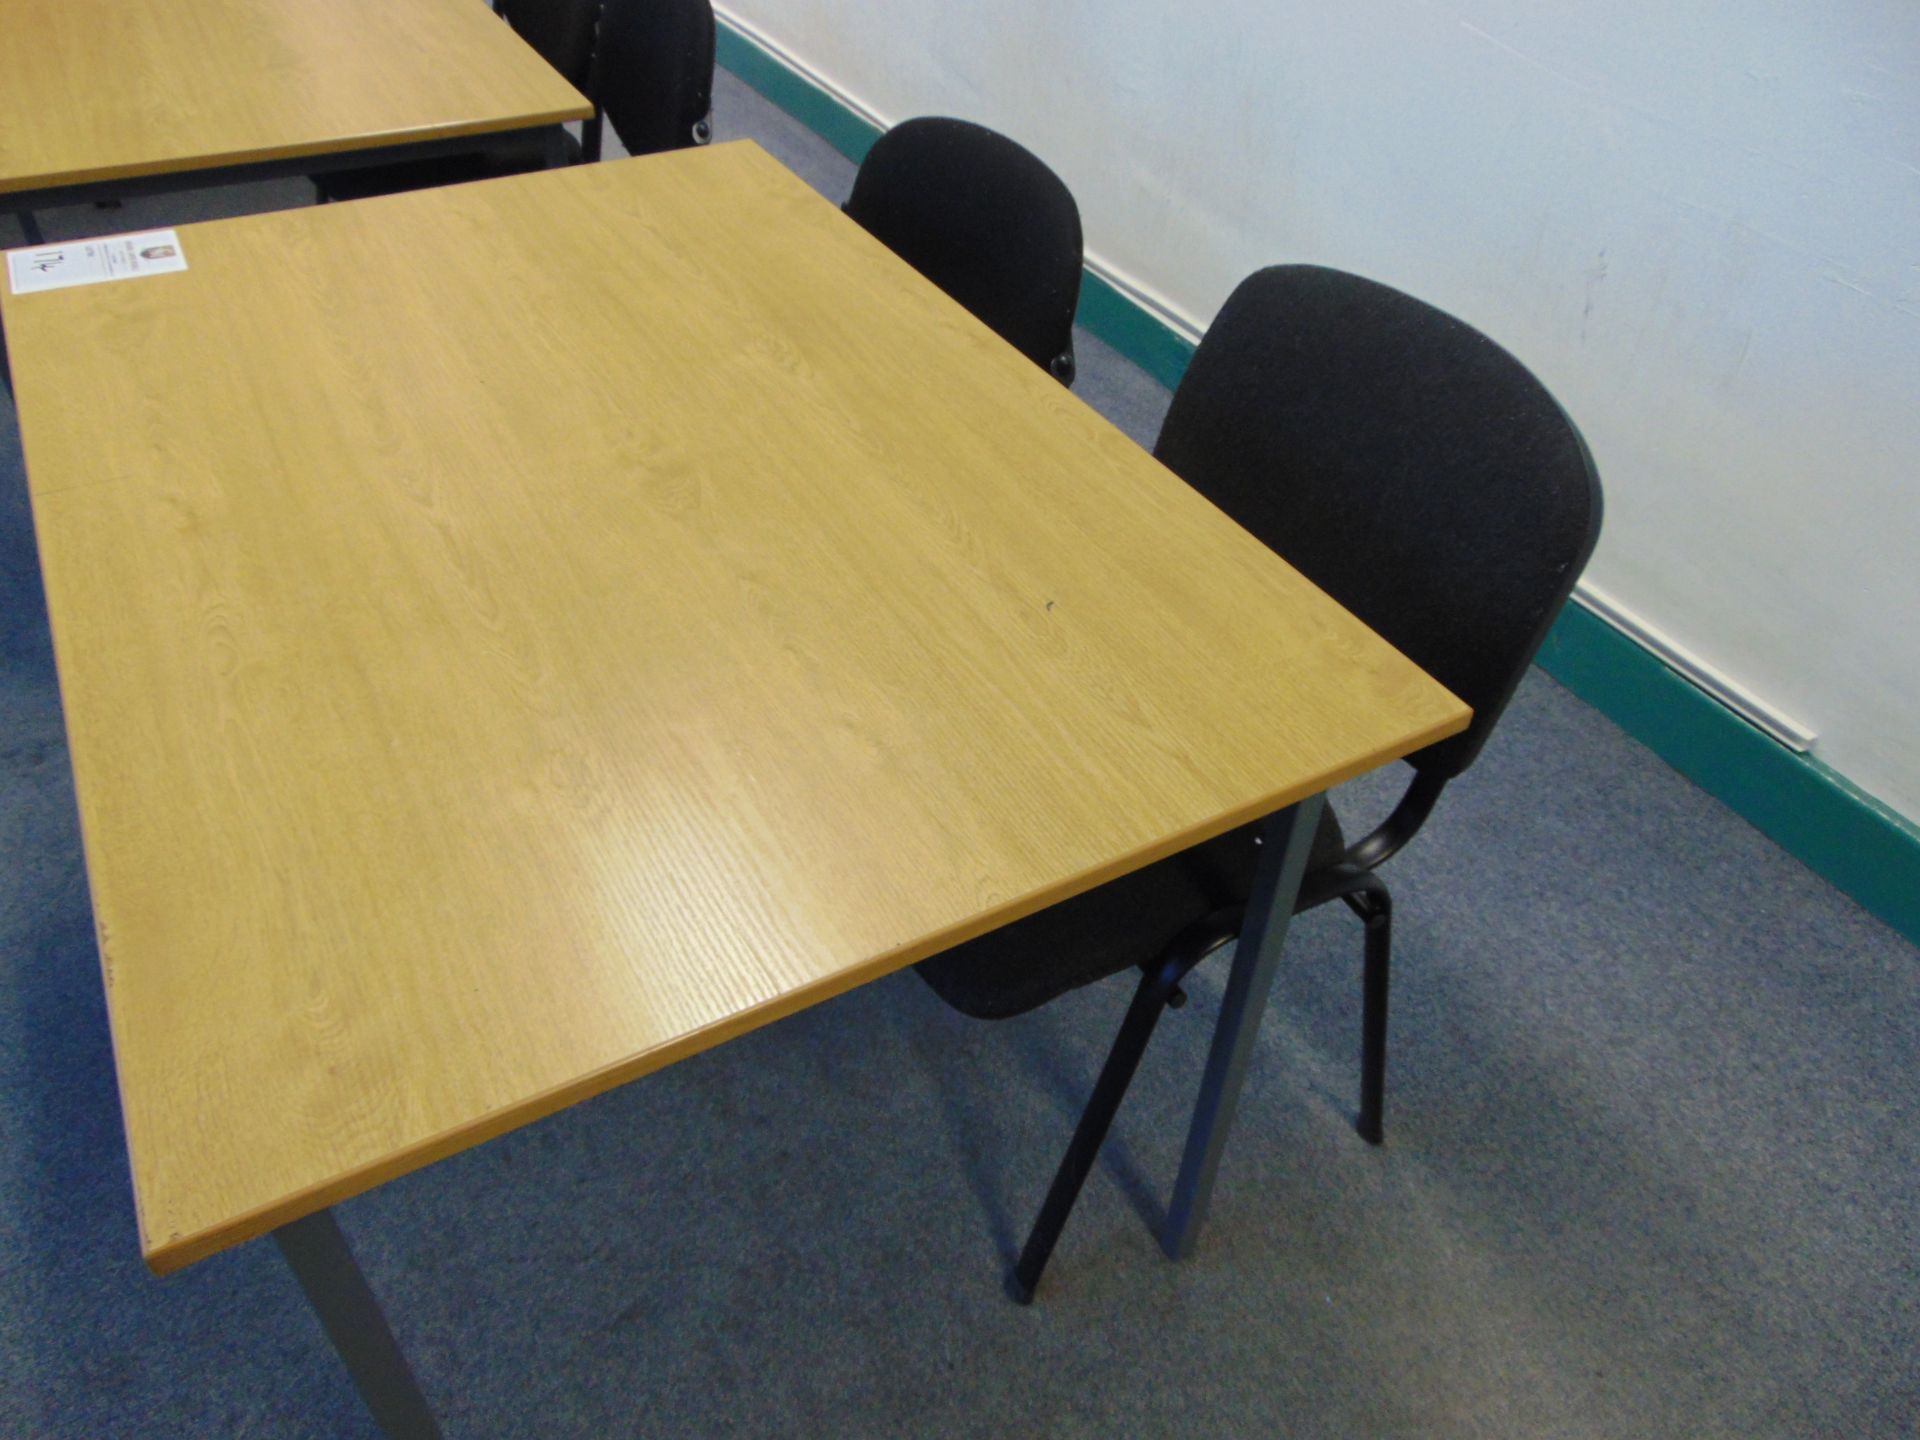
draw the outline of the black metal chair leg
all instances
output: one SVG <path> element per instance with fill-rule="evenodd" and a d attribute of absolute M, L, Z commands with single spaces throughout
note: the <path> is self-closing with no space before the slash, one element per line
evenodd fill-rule
<path fill-rule="evenodd" d="M 1364 917 L 1365 923 L 1360 1105 L 1355 1129 L 1368 1144 L 1382 1144 L 1391 942 L 1391 902 L 1384 890 L 1366 895 Z"/>
<path fill-rule="evenodd" d="M 1146 1049 L 1163 1009 L 1181 974 L 1168 975 L 1169 966 L 1161 966 L 1144 975 L 1011 1276 L 1008 1289 L 1020 1303 L 1028 1304 Z"/>

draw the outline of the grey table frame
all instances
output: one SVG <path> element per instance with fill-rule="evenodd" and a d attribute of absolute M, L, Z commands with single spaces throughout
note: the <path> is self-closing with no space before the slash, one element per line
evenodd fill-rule
<path fill-rule="evenodd" d="M 1178 1261 L 1192 1253 L 1202 1227 L 1324 804 L 1324 796 L 1316 795 L 1270 817 L 1243 928 L 1235 952 L 1161 1242 L 1168 1256 Z M 330 1208 L 277 1228 L 273 1236 L 373 1417 L 391 1440 L 438 1440 L 442 1432 Z"/>
<path fill-rule="evenodd" d="M 33 212 L 76 204 L 218 187 L 293 176 L 310 176 L 339 171 L 521 148 L 534 141 L 543 144 L 549 167 L 564 160 L 565 124 L 549 123 L 534 126 L 232 164 L 219 164 L 116 179 L 107 179 L 0 192 L 0 212 L 16 215 L 30 245 L 45 244 Z"/>

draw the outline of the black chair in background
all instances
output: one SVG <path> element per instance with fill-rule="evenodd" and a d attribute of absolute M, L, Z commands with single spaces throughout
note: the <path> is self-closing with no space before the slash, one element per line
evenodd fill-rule
<path fill-rule="evenodd" d="M 1295 913 L 1340 898 L 1365 922 L 1360 1134 L 1381 1140 L 1390 946 L 1391 898 L 1375 870 L 1413 837 L 1448 783 L 1474 761 L 1572 589 L 1598 538 L 1602 505 L 1599 481 L 1582 437 L 1545 388 L 1514 358 L 1470 326 L 1412 297 L 1354 275 L 1306 265 L 1263 269 L 1239 285 L 1203 339 L 1175 395 L 1155 452 L 1162 461 L 1474 709 L 1468 730 L 1408 757 L 1414 779 L 1385 822 L 1350 845 L 1328 804 L 1314 838 Z M 1180 982 L 1197 963 L 1234 940 L 1255 878 L 1261 827 L 1248 825 L 920 963 L 917 971 L 949 1005 L 981 1019 L 1018 1015 L 1070 990 L 1135 967 L 1145 975 L 1012 1277 L 1014 1294 L 1029 1300 L 1164 1007 L 1181 1003 Z"/>
<path fill-rule="evenodd" d="M 707 143 L 715 60 L 715 25 L 710 0 L 499 0 L 498 13 L 596 107 L 593 117 L 583 123 L 581 141 L 566 137 L 566 164 L 596 161 L 601 157 L 603 124 L 610 122 L 629 154 L 638 155 Z M 549 161 L 542 141 L 496 151 L 317 175 L 315 182 L 322 201 L 347 200 L 539 170 Z"/>
<path fill-rule="evenodd" d="M 595 114 L 583 124 L 579 147 L 569 155 L 569 163 L 598 161 L 601 157 L 603 118 L 597 97 L 593 66 L 597 34 L 603 0 L 496 0 L 495 11 L 550 65 L 595 105 Z"/>
<path fill-rule="evenodd" d="M 845 209 L 848 215 L 1037 364 L 1070 386 L 1076 370 L 1071 335 L 1083 264 L 1081 224 L 1074 198 L 1059 177 L 1032 153 L 994 130 L 956 119 L 928 117 L 904 121 L 881 136 L 861 164 Z"/>
<path fill-rule="evenodd" d="M 631 155 L 651 154 L 709 143 L 716 46 L 715 22 L 710 0 L 604 0 L 596 59 L 597 90 L 589 95 L 603 109 L 621 143 Z"/>

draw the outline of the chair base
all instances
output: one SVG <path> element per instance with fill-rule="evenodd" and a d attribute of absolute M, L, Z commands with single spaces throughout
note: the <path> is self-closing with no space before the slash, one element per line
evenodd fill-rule
<path fill-rule="evenodd" d="M 1180 983 L 1207 955 L 1236 939 L 1240 916 L 1236 909 L 1213 913 L 1175 939 L 1158 960 L 1146 966 L 1137 990 L 1019 1257 L 1006 1278 L 1005 1290 L 1016 1303 L 1029 1304 L 1165 1009 L 1180 1008 L 1186 998 Z M 1340 863 L 1318 872 L 1301 894 L 1298 909 L 1308 909 L 1339 897 L 1364 924 L 1363 995 L 1359 1107 L 1353 1126 L 1362 1139 L 1374 1146 L 1382 1144 L 1389 987 L 1391 970 L 1391 895 L 1377 874 Z"/>
<path fill-rule="evenodd" d="M 1121 1104 L 1168 999 L 1186 969 L 1169 975 L 1173 962 L 1165 960 L 1143 978 L 1009 1280 L 1009 1291 L 1018 1302 L 1028 1304 Z"/>
<path fill-rule="evenodd" d="M 1338 867 L 1323 877 L 1302 909 L 1339 897 L 1363 922 L 1364 935 L 1359 1106 L 1353 1128 L 1369 1144 L 1379 1146 L 1382 1142 L 1391 957 L 1391 895 L 1383 881 L 1371 871 Z"/>
<path fill-rule="evenodd" d="M 1365 922 L 1360 1104 L 1354 1127 L 1364 1141 L 1378 1147 L 1384 1140 L 1383 1121 L 1391 941 L 1391 900 L 1384 887 L 1348 899 L 1350 905 Z"/>
<path fill-rule="evenodd" d="M 1007 1280 L 1008 1293 L 1019 1303 L 1029 1303 L 1152 1037 L 1162 1012 L 1185 1002 L 1179 983 L 1204 959 L 1236 938 L 1238 913 L 1223 911 L 1207 917 L 1177 936 L 1158 960 L 1147 967 L 1017 1262 Z"/>

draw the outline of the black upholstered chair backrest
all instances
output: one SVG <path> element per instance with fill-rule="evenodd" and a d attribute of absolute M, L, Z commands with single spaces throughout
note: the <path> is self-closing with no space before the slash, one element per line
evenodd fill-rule
<path fill-rule="evenodd" d="M 602 0 L 500 0 L 497 9 L 518 34 L 575 88 L 590 96 L 595 36 Z"/>
<path fill-rule="evenodd" d="M 957 119 L 926 117 L 902 122 L 880 137 L 862 163 L 845 208 L 848 215 L 1033 361 L 1070 384 L 1073 376 L 1072 324 L 1078 298 L 1083 259 L 1080 215 L 1069 189 L 1047 165 L 1014 141 L 988 128 Z"/>
<path fill-rule="evenodd" d="M 710 0 L 604 0 L 596 64 L 597 98 L 614 130 L 629 153 L 639 155 L 703 144 L 708 140 L 715 60 L 715 24 Z"/>
<path fill-rule="evenodd" d="M 1474 709 L 1471 728 L 1408 758 L 1416 768 L 1450 778 L 1472 763 L 1585 565 L 1599 533 L 1602 506 L 1599 482 L 1582 436 L 1545 388 L 1520 362 L 1472 327 L 1406 294 L 1351 274 L 1312 266 L 1278 266 L 1255 273 L 1236 289 L 1208 331 L 1178 389 L 1154 452 L 1159 458 Z"/>

